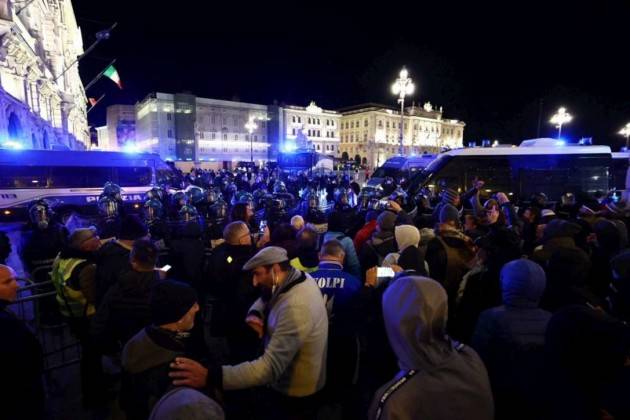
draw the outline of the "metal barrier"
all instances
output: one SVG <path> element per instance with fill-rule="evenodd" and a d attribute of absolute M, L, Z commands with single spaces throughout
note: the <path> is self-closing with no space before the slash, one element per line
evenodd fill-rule
<path fill-rule="evenodd" d="M 71 333 L 69 326 L 60 315 L 49 312 L 42 314 L 42 307 L 49 309 L 56 308 L 56 302 L 53 298 L 56 294 L 53 283 L 50 279 L 51 266 L 42 266 L 33 270 L 30 278 L 35 278 L 42 270 L 46 270 L 48 280 L 40 282 L 35 282 L 30 279 L 18 279 L 19 283 L 24 285 L 18 290 L 18 297 L 10 306 L 15 315 L 24 322 L 34 333 L 42 345 L 45 373 L 79 362 L 81 353 L 79 342 Z"/>

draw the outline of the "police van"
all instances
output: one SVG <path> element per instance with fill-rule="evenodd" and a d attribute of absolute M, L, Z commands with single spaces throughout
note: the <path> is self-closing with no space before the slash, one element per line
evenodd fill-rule
<path fill-rule="evenodd" d="M 421 155 L 403 156 L 395 156 L 390 158 L 380 167 L 376 169 L 367 183 L 367 187 L 376 187 L 382 184 L 385 178 L 389 177 L 393 178 L 396 184 L 403 184 L 412 177 L 416 172 L 420 171 L 430 164 L 437 156 L 434 154 L 425 153 Z"/>
<path fill-rule="evenodd" d="M 28 205 L 34 200 L 45 199 L 50 202 L 58 213 L 77 212 L 87 214 L 95 212 L 97 201 L 105 183 L 110 181 L 119 185 L 122 189 L 122 197 L 126 207 L 138 206 L 145 201 L 145 193 L 154 185 L 164 183 L 173 176 L 172 169 L 155 154 L 130 153 L 95 151 L 14 150 L 8 149 L 0 149 L 0 221 L 18 221 L 27 219 Z"/>
<path fill-rule="evenodd" d="M 448 187 L 462 192 L 470 188 L 475 178 L 485 181 L 483 193 L 504 192 L 515 199 L 528 199 L 533 193 L 544 192 L 551 201 L 559 200 L 562 194 L 569 192 L 576 194 L 593 194 L 597 192 L 605 193 L 609 192 L 610 180 L 613 163 L 611 151 L 608 146 L 576 145 L 567 145 L 564 141 L 552 139 L 534 139 L 523 141 L 519 146 L 503 147 L 480 147 L 457 149 L 442 153 L 422 171 L 418 173 L 410 180 L 408 190 L 412 195 L 421 192 L 431 195 L 436 193 L 438 189 Z"/>

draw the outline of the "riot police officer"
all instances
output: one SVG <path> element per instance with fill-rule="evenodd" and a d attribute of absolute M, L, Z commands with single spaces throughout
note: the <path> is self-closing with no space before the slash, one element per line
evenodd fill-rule
<path fill-rule="evenodd" d="M 41 283 L 48 280 L 48 273 L 55 258 L 62 248 L 68 235 L 67 229 L 55 220 L 55 214 L 45 200 L 39 200 L 32 203 L 29 208 L 29 223 L 21 235 L 22 241 L 20 248 L 20 256 L 24 267 L 34 282 Z M 59 319 L 58 306 L 54 296 L 40 300 L 40 313 L 42 321 L 46 323 L 54 323 Z M 41 293 L 53 291 L 53 287 L 42 286 L 35 293 Z"/>
<path fill-rule="evenodd" d="M 98 211 L 100 218 L 97 228 L 99 237 L 104 239 L 115 238 L 119 236 L 120 232 L 122 207 L 121 202 L 112 196 L 103 194 L 100 197 L 98 201 Z"/>

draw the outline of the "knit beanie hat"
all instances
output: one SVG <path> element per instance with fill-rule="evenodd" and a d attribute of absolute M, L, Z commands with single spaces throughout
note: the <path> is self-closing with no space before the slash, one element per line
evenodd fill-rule
<path fill-rule="evenodd" d="M 189 285 L 182 282 L 171 280 L 157 282 L 152 288 L 150 298 L 151 319 L 154 325 L 163 325 L 179 321 L 192 307 L 198 300 L 195 290 Z"/>
<path fill-rule="evenodd" d="M 386 231 L 393 232 L 397 216 L 396 214 L 390 211 L 385 211 L 379 215 L 377 219 L 377 224 L 381 231 Z"/>
<path fill-rule="evenodd" d="M 439 221 L 443 224 L 448 222 L 453 221 L 457 224 L 460 223 L 458 210 L 453 205 L 447 204 L 441 208 L 439 216 Z"/>

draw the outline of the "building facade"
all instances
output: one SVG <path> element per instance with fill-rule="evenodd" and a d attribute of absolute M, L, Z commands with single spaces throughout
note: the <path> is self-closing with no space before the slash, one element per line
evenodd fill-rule
<path fill-rule="evenodd" d="M 312 102 L 306 107 L 287 105 L 262 105 L 197 97 L 189 94 L 152 93 L 135 106 L 136 120 L 136 145 L 138 150 L 159 153 L 163 159 L 180 161 L 226 163 L 247 162 L 251 160 L 258 165 L 268 160 L 276 160 L 279 152 L 300 149 L 308 149 L 338 158 L 357 159 L 372 168 L 379 166 L 388 158 L 399 153 L 400 112 L 377 104 L 366 104 L 335 111 L 322 109 Z M 444 148 L 462 147 L 464 122 L 443 118 L 443 111 L 427 103 L 421 108 L 407 107 L 404 117 L 404 154 L 420 154 L 424 152 L 438 152 Z M 114 132 L 108 120 L 109 143 Z M 251 137 L 247 127 L 249 120 L 253 121 Z"/>
<path fill-rule="evenodd" d="M 106 121 L 108 133 L 107 136 L 108 144 L 106 149 L 101 149 L 113 151 L 124 150 L 125 146 L 129 144 L 135 144 L 136 114 L 135 105 L 112 105 L 107 107 L 106 114 Z"/>
<path fill-rule="evenodd" d="M 12 1 L 0 0 L 0 147 L 12 147 L 42 149 L 85 149 L 90 141 L 86 110 L 86 96 L 78 71 L 77 57 L 84 53 L 81 33 L 75 19 L 71 0 Z"/>
<path fill-rule="evenodd" d="M 267 106 L 240 102 L 201 98 L 188 94 L 153 93 L 136 105 L 136 145 L 139 150 L 157 153 L 164 159 L 200 162 L 248 162 L 252 160 L 258 165 L 268 160 L 268 115 Z M 245 127 L 250 120 L 255 124 Z"/>
<path fill-rule="evenodd" d="M 340 141 L 338 157 L 358 160 L 372 168 L 378 167 L 388 158 L 399 153 L 401 116 L 399 111 L 377 104 L 365 104 L 340 110 L 341 115 L 340 128 Z M 406 108 L 403 118 L 403 155 L 420 154 L 424 152 L 438 152 L 443 148 L 452 148 L 463 147 L 463 132 L 465 124 L 459 120 L 444 119 L 442 109 L 436 110 L 428 101 L 421 109 L 414 106 Z"/>
<path fill-rule="evenodd" d="M 282 108 L 282 121 L 280 133 L 282 133 L 280 141 L 282 150 L 289 151 L 298 148 L 306 148 L 315 150 L 317 152 L 337 157 L 339 150 L 340 137 L 339 139 L 341 114 L 335 111 L 325 110 L 317 106 L 312 100 L 308 107 L 290 106 L 286 106 Z"/>

